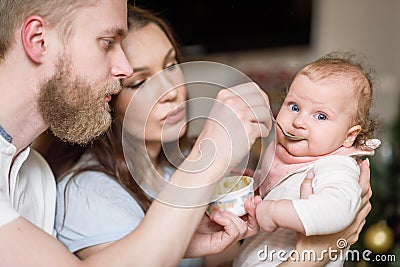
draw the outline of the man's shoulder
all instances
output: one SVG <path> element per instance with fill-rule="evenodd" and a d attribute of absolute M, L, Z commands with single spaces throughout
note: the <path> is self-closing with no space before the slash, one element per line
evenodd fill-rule
<path fill-rule="evenodd" d="M 22 167 L 29 168 L 38 168 L 44 171 L 50 171 L 51 173 L 51 169 L 49 165 L 42 155 L 37 151 L 35 149 L 31 149 L 29 154 L 27 158 Z"/>
<path fill-rule="evenodd" d="M 29 179 L 34 180 L 40 179 L 45 183 L 55 183 L 55 180 L 54 175 L 49 165 L 42 155 L 40 153 L 33 149 L 31 149 L 27 158 L 21 167 L 19 174 L 20 174 L 20 179 L 24 177 L 29 177 Z"/>

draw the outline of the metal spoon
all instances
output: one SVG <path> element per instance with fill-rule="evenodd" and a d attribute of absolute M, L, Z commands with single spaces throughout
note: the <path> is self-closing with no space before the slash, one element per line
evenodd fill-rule
<path fill-rule="evenodd" d="M 301 136 L 292 135 L 292 134 L 286 132 L 281 125 L 277 122 L 275 118 L 272 118 L 274 122 L 275 122 L 282 132 L 284 136 L 290 140 L 294 141 L 298 141 L 305 140 L 305 138 Z"/>

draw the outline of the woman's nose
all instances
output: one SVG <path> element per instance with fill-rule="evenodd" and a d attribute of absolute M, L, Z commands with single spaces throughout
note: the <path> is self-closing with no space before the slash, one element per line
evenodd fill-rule
<path fill-rule="evenodd" d="M 160 102 L 173 101 L 177 98 L 178 94 L 178 91 L 176 87 L 171 87 L 161 96 L 160 101 Z"/>
<path fill-rule="evenodd" d="M 162 94 L 160 100 L 159 99 L 160 102 L 173 101 L 177 98 L 179 85 L 177 85 L 174 81 L 173 77 L 169 77 L 168 75 L 164 75 L 164 74 L 159 77 L 160 80 L 160 84 L 162 88 Z"/>

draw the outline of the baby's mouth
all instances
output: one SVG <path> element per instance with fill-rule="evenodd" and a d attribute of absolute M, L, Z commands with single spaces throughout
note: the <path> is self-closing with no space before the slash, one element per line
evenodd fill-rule
<path fill-rule="evenodd" d="M 306 140 L 306 138 L 302 136 L 298 135 L 295 135 L 289 132 L 287 132 L 285 136 L 284 134 L 285 138 L 286 138 L 290 140 L 291 141 L 301 141 Z"/>

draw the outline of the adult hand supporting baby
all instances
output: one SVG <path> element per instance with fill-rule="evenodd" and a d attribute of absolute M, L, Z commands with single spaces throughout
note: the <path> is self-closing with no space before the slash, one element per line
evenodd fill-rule
<path fill-rule="evenodd" d="M 305 236 L 302 234 L 297 234 L 297 240 L 296 249 L 299 253 L 297 254 L 301 256 L 303 251 L 314 251 L 318 257 L 322 255 L 322 251 L 327 251 L 330 249 L 338 249 L 337 244 L 339 239 L 346 240 L 348 246 L 347 247 L 357 242 L 360 233 L 366 221 L 366 218 L 372 207 L 370 201 L 372 194 L 370 182 L 370 177 L 369 160 L 367 159 L 359 163 L 361 172 L 359 181 L 362 189 L 362 196 L 360 209 L 351 225 L 344 230 L 335 234 L 319 236 Z M 279 265 L 280 266 L 324 266 L 329 261 L 328 254 L 326 253 L 323 261 L 294 261 L 290 260 Z M 311 180 L 304 179 L 306 180 L 302 185 L 302 189 L 301 198 L 307 198 L 312 193 L 312 189 L 310 192 Z"/>

